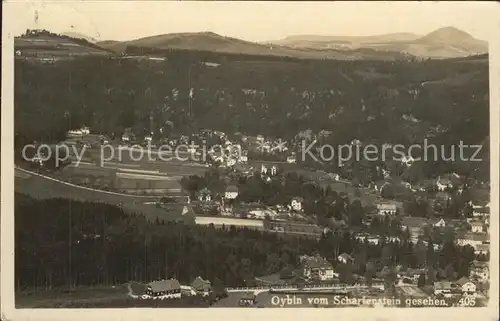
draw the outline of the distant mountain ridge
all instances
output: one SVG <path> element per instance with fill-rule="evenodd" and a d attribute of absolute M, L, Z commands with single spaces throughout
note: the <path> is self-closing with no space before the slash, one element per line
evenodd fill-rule
<path fill-rule="evenodd" d="M 364 43 L 390 41 L 406 41 L 415 40 L 419 38 L 420 36 L 413 33 L 393 33 L 389 34 L 386 34 L 370 36 L 336 36 L 314 35 L 296 35 L 288 36 L 282 40 L 272 41 L 268 41 L 265 43 L 273 43 L 285 45 L 293 44 L 294 42 L 301 41 L 307 41 L 320 42 L 324 41 L 339 42 L 353 42 Z"/>
<path fill-rule="evenodd" d="M 160 49 L 173 49 L 194 50 L 232 54 L 240 54 L 270 56 L 279 56 L 306 59 L 400 59 L 405 58 L 404 54 L 389 51 L 379 52 L 372 50 L 367 51 L 355 49 L 349 52 L 344 50 L 334 49 L 298 48 L 294 48 L 273 44 L 267 44 L 251 42 L 235 38 L 222 36 L 212 32 L 198 32 L 196 33 L 180 33 L 166 34 L 146 37 L 133 40 L 120 42 L 110 41 L 98 42 L 97 44 L 102 47 L 120 53 L 126 52 L 128 47 L 138 47 Z"/>
<path fill-rule="evenodd" d="M 281 40 L 257 43 L 220 35 L 212 32 L 175 33 L 150 36 L 128 41 L 118 41 L 112 40 L 100 41 L 76 32 L 69 32 L 61 34 L 58 40 L 56 34 L 51 33 L 45 45 L 38 40 L 33 42 L 26 36 L 16 38 L 16 47 L 33 52 L 39 52 L 49 55 L 64 55 L 64 51 L 58 49 L 63 45 L 73 52 L 75 48 L 68 47 L 68 41 L 77 42 L 80 46 L 78 53 L 91 54 L 101 50 L 109 53 L 122 54 L 127 53 L 127 48 L 148 48 L 158 50 L 174 49 L 212 52 L 216 53 L 284 57 L 304 59 L 371 60 L 395 60 L 413 58 L 458 58 L 488 53 L 488 46 L 486 41 L 480 40 L 461 30 L 454 27 L 443 27 L 423 36 L 411 33 L 396 33 L 368 36 L 356 36 L 291 35 Z"/>
<path fill-rule="evenodd" d="M 328 49 L 350 49 L 369 48 L 384 51 L 393 51 L 410 54 L 418 57 L 431 58 L 448 58 L 465 57 L 471 55 L 483 54 L 488 52 L 488 45 L 486 41 L 480 40 L 475 38 L 466 32 L 454 27 L 443 27 L 423 36 L 410 33 L 397 33 L 381 35 L 352 37 L 344 36 L 330 36 L 304 35 L 290 36 L 280 40 L 269 42 L 271 43 L 295 48 Z"/>

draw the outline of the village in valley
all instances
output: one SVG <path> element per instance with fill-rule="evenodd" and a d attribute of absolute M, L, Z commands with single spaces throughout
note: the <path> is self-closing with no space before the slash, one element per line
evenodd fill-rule
<path fill-rule="evenodd" d="M 14 40 L 15 85 L 14 146 L 15 308 L 244 307 L 486 307 L 490 299 L 491 214 L 489 74 L 488 43 L 454 27 L 440 27 L 417 34 L 405 33 L 370 36 L 299 36 L 292 33 L 267 43 L 248 41 L 209 31 L 175 33 L 169 29 L 162 35 L 121 35 L 119 40 L 98 41 L 57 30 L 47 30 L 38 25 L 19 31 Z M 148 13 L 164 26 L 164 17 Z"/>
<path fill-rule="evenodd" d="M 140 169 L 130 168 L 124 160 L 99 166 L 94 157 L 76 167 L 74 160 L 60 170 L 51 169 L 50 164 L 42 162 L 43 155 L 35 155 L 30 168 L 55 178 L 102 190 L 145 196 L 151 199 L 144 208 L 174 213 L 183 223 L 211 226 L 217 229 L 228 229 L 232 226 L 285 236 L 318 240 L 322 242 L 334 241 L 327 246 L 331 251 L 326 258 L 318 252 L 303 254 L 296 264 L 288 264 L 275 274 L 255 276 L 238 287 L 225 287 L 219 282 L 214 293 L 211 282 L 198 275 L 191 284 L 181 284 L 176 278 L 153 281 L 136 293 L 130 290 L 130 296 L 138 300 L 157 299 L 178 299 L 185 296 L 209 297 L 220 306 L 271 304 L 271 299 L 258 299 L 265 296 L 314 293 L 319 294 L 374 297 L 436 298 L 437 305 L 479 305 L 485 300 L 489 287 L 489 258 L 490 244 L 488 230 L 490 214 L 488 184 L 471 180 L 454 173 L 411 183 L 403 181 L 404 171 L 409 171 L 414 164 L 411 155 L 403 158 L 396 168 L 403 169 L 403 175 L 393 177 L 388 166 L 376 166 L 380 179 L 363 184 L 352 178 L 352 171 L 339 166 L 339 172 L 329 173 L 299 159 L 300 149 L 295 141 L 285 142 L 281 139 L 267 139 L 262 135 L 251 137 L 240 134 L 228 135 L 219 131 L 205 130 L 197 134 L 156 141 L 153 135 L 146 135 L 142 141 L 129 131 L 117 139 L 92 134 L 89 128 L 69 132 L 67 143 L 85 149 L 84 155 L 95 155 L 95 150 L 106 144 L 116 144 L 127 151 L 144 146 L 156 153 L 162 153 L 156 147 L 163 143 L 173 148 L 181 144 L 204 147 L 223 146 L 220 150 L 199 158 L 204 151 L 200 149 L 188 150 L 186 154 L 197 160 L 190 165 L 203 169 L 199 173 L 179 176 L 179 189 L 166 189 L 156 184 L 172 184 L 166 173 L 156 170 L 152 162 L 142 164 Z M 104 179 L 89 181 L 87 175 L 94 178 L 106 171 Z M 132 189 L 120 189 L 120 184 L 136 187 Z M 352 141 L 353 145 L 362 145 L 361 141 Z M 83 176 L 87 181 L 78 181 Z"/>

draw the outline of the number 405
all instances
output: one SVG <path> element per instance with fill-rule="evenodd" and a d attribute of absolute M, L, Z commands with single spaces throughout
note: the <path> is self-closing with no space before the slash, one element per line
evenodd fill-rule
<path fill-rule="evenodd" d="M 476 303 L 475 298 L 471 297 L 464 297 L 466 298 L 462 298 L 459 300 L 459 304 L 462 306 L 475 306 Z"/>

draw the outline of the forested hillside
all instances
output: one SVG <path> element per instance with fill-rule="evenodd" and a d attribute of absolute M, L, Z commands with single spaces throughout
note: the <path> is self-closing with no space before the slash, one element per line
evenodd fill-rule
<path fill-rule="evenodd" d="M 254 277 L 275 273 L 288 266 L 297 266 L 299 255 L 318 253 L 335 263 L 338 253 L 352 253 L 356 258 L 357 266 L 336 266 L 342 282 L 352 282 L 353 273 L 364 275 L 382 270 L 384 266 L 421 267 L 427 265 L 430 271 L 442 271 L 427 278 L 431 285 L 436 278 L 445 278 L 444 273 L 457 273 L 458 277 L 468 275 L 469 264 L 475 258 L 471 246 L 457 247 L 451 240 L 445 243 L 442 250 L 435 252 L 431 242 L 426 247 L 421 241 L 414 245 L 405 239 L 400 243 L 390 243 L 383 241 L 376 245 L 356 241 L 349 232 L 338 231 L 326 235 L 320 240 L 293 237 L 235 228 L 216 229 L 212 226 L 204 227 L 173 222 L 151 222 L 139 215 L 127 215 L 120 209 L 110 205 L 80 202 L 61 199 L 38 200 L 16 193 L 15 198 L 15 261 L 15 283 L 18 288 L 32 287 L 45 288 L 72 285 L 118 284 L 130 281 L 148 282 L 156 278 L 175 277 L 183 284 L 188 284 L 198 275 L 213 281 L 214 285 L 236 286 L 253 284 Z"/>
<path fill-rule="evenodd" d="M 165 61 L 89 57 L 49 64 L 39 64 L 22 60 L 16 60 L 15 78 L 15 129 L 18 143 L 35 140 L 56 140 L 62 138 L 67 129 L 85 125 L 100 133 L 120 133 L 129 126 L 139 135 L 152 129 L 157 136 L 205 128 L 217 129 L 231 133 L 262 134 L 290 139 L 300 132 L 308 129 L 315 133 L 325 130 L 331 132 L 329 143 L 339 145 L 358 139 L 365 143 L 420 144 L 426 138 L 437 144 L 451 145 L 485 143 L 489 132 L 488 59 L 466 59 L 411 61 L 392 61 L 250 60 L 244 57 L 240 60 L 236 57 L 219 59 L 217 63 L 207 64 L 215 59 L 213 54 L 186 54 L 182 51 L 170 51 Z M 483 177 L 489 177 L 488 173 L 483 171 Z M 482 151 L 487 155 L 487 145 Z"/>

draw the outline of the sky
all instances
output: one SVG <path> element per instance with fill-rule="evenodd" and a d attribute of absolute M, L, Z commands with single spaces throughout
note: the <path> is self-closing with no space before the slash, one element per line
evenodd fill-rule
<path fill-rule="evenodd" d="M 221 35 L 252 41 L 278 40 L 290 35 L 302 35 L 365 36 L 398 32 L 409 32 L 423 35 L 442 27 L 453 26 L 465 31 L 479 39 L 488 40 L 500 29 L 498 22 L 500 4 L 493 2 L 314 2 L 223 2 L 202 1 L 198 2 L 184 1 L 132 1 L 128 0 L 116 1 L 41 1 L 9 0 L 6 14 L 13 15 L 15 21 L 11 27 L 15 36 L 21 35 L 27 29 L 47 29 L 56 33 L 71 32 L 81 33 L 99 40 L 127 40 L 167 33 L 211 31 Z"/>

